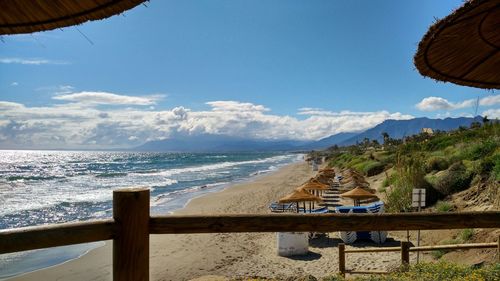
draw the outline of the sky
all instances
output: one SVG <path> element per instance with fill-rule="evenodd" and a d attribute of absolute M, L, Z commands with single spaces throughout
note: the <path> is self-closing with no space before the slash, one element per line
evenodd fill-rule
<path fill-rule="evenodd" d="M 37 148 L 64 149 L 120 148 L 137 146 L 147 141 L 172 138 L 180 135 L 221 134 L 251 138 L 316 140 L 336 133 L 366 130 L 388 119 L 407 119 L 417 117 L 440 118 L 479 115 L 500 118 L 500 96 L 497 92 L 438 82 L 421 76 L 412 64 L 418 43 L 434 21 L 447 15 L 462 4 L 461 0 L 354 1 L 236 0 L 200 0 L 176 1 L 152 0 L 121 15 L 72 27 L 24 35 L 2 36 L 0 44 L 0 149 Z"/>

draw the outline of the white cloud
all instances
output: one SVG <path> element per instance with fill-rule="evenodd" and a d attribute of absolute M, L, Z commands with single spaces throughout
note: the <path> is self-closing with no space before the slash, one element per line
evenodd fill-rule
<path fill-rule="evenodd" d="M 60 95 L 69 94 L 73 92 L 74 91 L 74 87 L 69 85 L 61 85 L 57 87 L 55 94 Z"/>
<path fill-rule="evenodd" d="M 66 101 L 77 102 L 87 104 L 102 104 L 125 105 L 151 105 L 155 104 L 157 100 L 161 99 L 163 96 L 159 95 L 146 97 L 120 95 L 112 93 L 104 92 L 78 92 L 80 93 L 75 93 L 59 95 L 53 97 L 53 99 Z"/>
<path fill-rule="evenodd" d="M 490 96 L 486 96 L 488 97 L 481 98 L 479 104 L 483 106 L 492 106 L 500 104 L 500 95 L 492 95 Z"/>
<path fill-rule="evenodd" d="M 451 110 L 454 110 L 474 107 L 478 101 L 475 99 L 471 99 L 465 100 L 461 102 L 451 102 L 446 99 L 439 97 L 427 97 L 417 104 L 416 103 L 416 108 L 423 111 Z M 492 106 L 500 104 L 500 95 L 491 95 L 479 99 L 479 105 L 484 106 Z"/>
<path fill-rule="evenodd" d="M 256 111 L 260 112 L 269 111 L 269 109 L 261 105 L 255 105 L 251 103 L 243 103 L 235 101 L 210 101 L 212 102 L 207 102 L 206 104 L 211 106 L 213 111 Z"/>
<path fill-rule="evenodd" d="M 13 81 L 15 82 L 13 82 L 9 85 L 14 86 L 18 86 L 19 84 L 20 83 Z"/>
<path fill-rule="evenodd" d="M 1 101 L 0 102 L 0 110 L 8 110 L 24 108 L 24 106 L 22 104 L 13 102 Z"/>
<path fill-rule="evenodd" d="M 465 108 L 473 106 L 475 102 L 473 99 L 462 101 L 464 102 L 455 103 L 451 102 L 446 99 L 439 97 L 427 97 L 417 104 L 416 107 L 420 110 L 425 111 L 448 110 L 453 110 Z"/>
<path fill-rule="evenodd" d="M 58 65 L 62 65 L 69 64 L 69 62 L 63 61 L 52 60 L 39 58 L 19 58 L 12 57 L 8 58 L 0 58 L 0 63 L 7 64 L 12 64 L 33 65 L 40 65 L 47 64 Z"/>
<path fill-rule="evenodd" d="M 271 114 L 266 106 L 235 101 L 210 101 L 210 110 L 194 111 L 181 106 L 166 110 L 152 110 L 148 108 L 101 107 L 100 104 L 147 104 L 155 101 L 146 98 L 115 95 L 97 95 L 85 96 L 88 103 L 82 104 L 82 96 L 66 95 L 71 97 L 59 99 L 68 103 L 65 103 L 42 107 L 27 107 L 22 104 L 0 101 L 0 147 L 7 148 L 25 147 L 40 148 L 97 148 L 126 147 L 140 144 L 146 141 L 168 138 L 177 135 L 220 134 L 250 138 L 315 140 L 336 133 L 363 130 L 374 126 L 387 119 L 407 119 L 413 116 L 384 111 L 370 112 L 353 112 L 349 111 L 333 112 L 328 115 L 311 115 L 303 119 L 287 116 Z"/>
<path fill-rule="evenodd" d="M 484 111 L 482 114 L 482 116 L 486 116 L 490 119 L 500 119 L 500 109 L 491 109 Z"/>

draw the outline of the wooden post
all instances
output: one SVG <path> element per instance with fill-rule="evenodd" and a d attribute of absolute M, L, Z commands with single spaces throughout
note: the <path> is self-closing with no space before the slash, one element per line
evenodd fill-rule
<path fill-rule="evenodd" d="M 116 225 L 116 232 L 113 244 L 113 281 L 119 281 L 138 280 L 145 281 L 149 281 L 149 229 L 150 207 L 150 194 L 149 189 L 137 188 L 135 189 L 127 189 L 115 190 L 113 193 L 113 215 Z"/>
<path fill-rule="evenodd" d="M 497 244 L 498 242 L 497 251 L 497 258 L 499 263 L 500 261 L 500 234 L 498 237 Z"/>
<path fill-rule="evenodd" d="M 410 243 L 406 241 L 401 241 L 401 253 L 402 265 L 409 265 L 410 261 L 409 254 Z"/>
<path fill-rule="evenodd" d="M 343 277 L 345 277 L 345 244 L 343 243 L 339 243 L 338 245 L 339 267 L 339 274 Z"/>

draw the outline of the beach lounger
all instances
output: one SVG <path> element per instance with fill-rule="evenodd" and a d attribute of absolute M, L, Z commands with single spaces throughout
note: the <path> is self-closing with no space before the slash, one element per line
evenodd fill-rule
<path fill-rule="evenodd" d="M 387 231 L 375 231 L 345 231 L 339 232 L 340 238 L 347 244 L 353 243 L 357 240 L 364 239 L 369 239 L 379 244 L 384 243 L 387 237 Z M 384 213 L 384 204 L 381 200 L 372 204 L 365 206 L 346 206 L 336 207 L 335 210 L 336 213 Z"/>
<path fill-rule="evenodd" d="M 271 212 L 296 212 L 296 204 L 294 203 L 286 203 L 282 204 L 277 202 L 272 202 L 269 206 L 269 210 L 270 208 Z"/>

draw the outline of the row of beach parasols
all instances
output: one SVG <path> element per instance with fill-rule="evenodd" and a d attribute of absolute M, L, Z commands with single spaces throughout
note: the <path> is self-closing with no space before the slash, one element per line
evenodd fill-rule
<path fill-rule="evenodd" d="M 309 206 L 309 212 L 314 208 L 314 203 L 322 203 L 323 201 L 322 197 L 325 192 L 331 190 L 331 186 L 335 180 L 336 175 L 334 169 L 328 168 L 319 171 L 317 175 L 306 182 L 297 188 L 291 193 L 278 200 L 278 202 L 282 204 L 289 203 L 295 203 L 297 212 L 300 210 L 300 203 L 302 203 L 304 212 L 306 212 L 306 202 Z M 353 170 L 347 169 L 342 174 L 342 179 L 339 181 L 343 189 L 348 189 L 348 191 L 340 195 L 342 197 L 354 199 L 354 205 L 356 206 L 360 205 L 361 200 L 371 199 L 375 199 L 378 197 L 371 192 L 366 190 L 369 186 L 369 185 L 362 175 Z"/>

